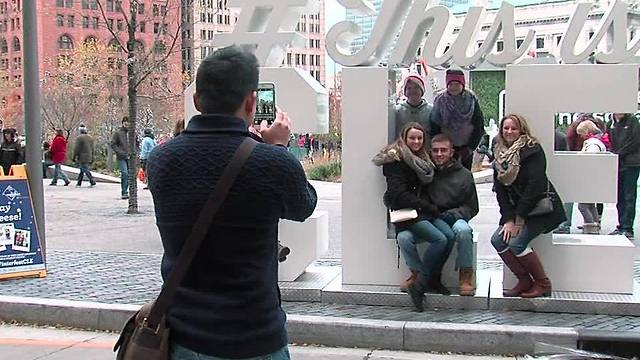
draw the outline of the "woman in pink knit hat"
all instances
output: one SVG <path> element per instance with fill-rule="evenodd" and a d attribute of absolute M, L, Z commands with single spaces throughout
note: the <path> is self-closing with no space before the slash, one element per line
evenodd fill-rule
<path fill-rule="evenodd" d="M 472 164 L 473 152 L 479 144 L 482 137 L 485 133 L 484 126 L 484 118 L 476 96 L 472 92 L 465 88 L 465 77 L 463 72 L 459 70 L 446 70 L 446 90 L 435 97 L 432 113 L 430 117 L 431 135 L 434 136 L 440 133 L 446 134 L 453 140 L 455 151 L 463 166 L 470 170 Z"/>
<path fill-rule="evenodd" d="M 408 124 L 412 122 L 417 122 L 424 128 L 426 135 L 430 135 L 430 115 L 433 107 L 424 99 L 425 89 L 425 84 L 423 78 L 418 74 L 410 74 L 404 78 L 403 87 L 403 94 L 407 98 L 395 106 L 395 136 L 389 140 L 394 140 L 398 138 L 402 129 Z"/>

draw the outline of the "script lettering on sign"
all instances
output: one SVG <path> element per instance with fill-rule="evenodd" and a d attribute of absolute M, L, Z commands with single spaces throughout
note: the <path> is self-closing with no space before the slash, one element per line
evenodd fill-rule
<path fill-rule="evenodd" d="M 255 49 L 255 53 L 262 66 L 269 66 L 276 67 L 281 65 L 286 55 L 288 46 L 304 47 L 306 39 L 294 30 L 302 14 L 317 12 L 319 3 L 315 0 L 230 0 L 228 6 L 232 8 L 236 7 L 241 9 L 241 13 L 233 32 L 227 34 L 223 33 L 216 35 L 212 43 L 212 47 L 222 47 L 237 44 L 249 46 Z"/>
<path fill-rule="evenodd" d="M 302 14 L 319 12 L 319 0 L 229 0 L 229 8 L 240 8 L 240 14 L 233 32 L 217 34 L 209 45 L 213 47 L 222 47 L 234 44 L 252 48 L 261 66 L 260 81 L 276 83 L 277 95 L 277 104 L 280 108 L 285 109 L 293 121 L 293 131 L 300 133 L 328 133 L 328 92 L 309 72 L 298 68 L 282 67 L 288 46 L 305 47 L 306 39 L 294 30 Z M 185 89 L 185 124 L 197 113 L 192 98 L 195 91 L 195 82 Z"/>
<path fill-rule="evenodd" d="M 384 2 L 368 41 L 362 49 L 353 54 L 349 52 L 349 47 L 353 39 L 361 34 L 361 29 L 355 23 L 348 21 L 339 22 L 328 31 L 327 38 L 327 52 L 336 62 L 345 66 L 376 66 L 390 51 L 389 66 L 403 66 L 414 62 L 418 48 L 422 46 L 424 59 L 432 67 L 448 67 L 453 64 L 463 68 L 471 69 L 486 61 L 494 65 L 503 66 L 514 63 L 526 53 L 535 37 L 533 29 L 528 31 L 524 40 L 520 46 L 516 47 L 514 6 L 507 2 L 502 3 L 481 46 L 476 49 L 477 35 L 484 23 L 485 12 L 483 7 L 470 7 L 465 17 L 464 22 L 451 46 L 445 50 L 444 35 L 453 33 L 450 10 L 443 6 L 430 6 L 433 0 L 398 0 Z M 560 56 L 564 64 L 573 64 L 585 61 L 594 51 L 596 60 L 605 63 L 619 63 L 632 60 L 640 49 L 640 37 L 633 39 L 630 47 L 627 42 L 627 3 L 623 1 L 616 1 L 611 4 L 588 46 L 577 53 L 575 48 L 592 6 L 590 3 L 579 3 L 569 21 L 568 30 L 562 38 Z M 610 48 L 604 52 L 596 52 L 598 44 L 605 38 L 610 29 L 613 37 Z M 367 6 L 364 2 L 343 0 L 341 4 L 351 10 L 366 10 Z M 502 51 L 494 52 L 497 40 L 503 41 L 504 47 Z M 394 49 L 390 49 L 396 36 L 397 43 Z"/>

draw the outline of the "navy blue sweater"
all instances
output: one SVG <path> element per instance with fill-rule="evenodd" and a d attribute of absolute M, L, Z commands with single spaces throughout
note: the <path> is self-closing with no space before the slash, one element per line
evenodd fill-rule
<path fill-rule="evenodd" d="M 317 202 L 316 192 L 308 182 L 300 163 L 283 147 L 259 143 L 239 174 L 176 295 L 168 314 L 168 324 L 172 331 L 172 341 L 202 354 L 227 358 L 245 358 L 269 354 L 286 345 L 285 314 L 281 308 L 277 276 L 278 269 L 277 250 L 278 222 L 280 218 L 303 221 L 312 214 Z M 213 115 L 200 115 L 194 117 L 181 135 L 154 149 L 148 158 L 147 173 L 155 207 L 156 218 L 164 249 L 161 271 L 165 281 L 171 271 L 175 261 L 201 210 L 231 157 L 243 139 L 249 135 L 243 121 L 234 117 Z"/>

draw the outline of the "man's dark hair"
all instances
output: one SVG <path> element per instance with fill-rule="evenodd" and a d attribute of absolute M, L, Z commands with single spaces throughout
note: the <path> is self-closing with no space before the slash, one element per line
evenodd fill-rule
<path fill-rule="evenodd" d="M 129 117 L 127 116 L 123 116 L 121 123 L 122 121 L 122 123 L 127 122 L 128 124 L 129 120 Z"/>
<path fill-rule="evenodd" d="M 198 69 L 196 76 L 196 95 L 199 99 L 202 114 L 233 114 L 238 110 L 246 96 L 258 89 L 259 75 L 259 62 L 253 53 L 237 45 L 233 45 L 216 51 L 204 59 Z"/>
<path fill-rule="evenodd" d="M 449 142 L 451 148 L 453 148 L 453 141 L 451 137 L 445 134 L 441 133 L 441 134 L 436 135 L 431 139 L 431 143 L 442 142 Z"/>

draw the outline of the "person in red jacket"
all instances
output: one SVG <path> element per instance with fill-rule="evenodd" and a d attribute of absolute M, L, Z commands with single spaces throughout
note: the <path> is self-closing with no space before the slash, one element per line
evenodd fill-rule
<path fill-rule="evenodd" d="M 63 129 L 55 129 L 56 134 L 51 143 L 50 151 L 51 155 L 51 159 L 54 165 L 54 174 L 52 179 L 51 186 L 56 186 L 58 178 L 59 176 L 65 182 L 64 186 L 68 186 L 70 183 L 68 176 L 61 170 L 61 166 L 64 161 L 66 157 L 67 141 L 63 135 Z"/>

